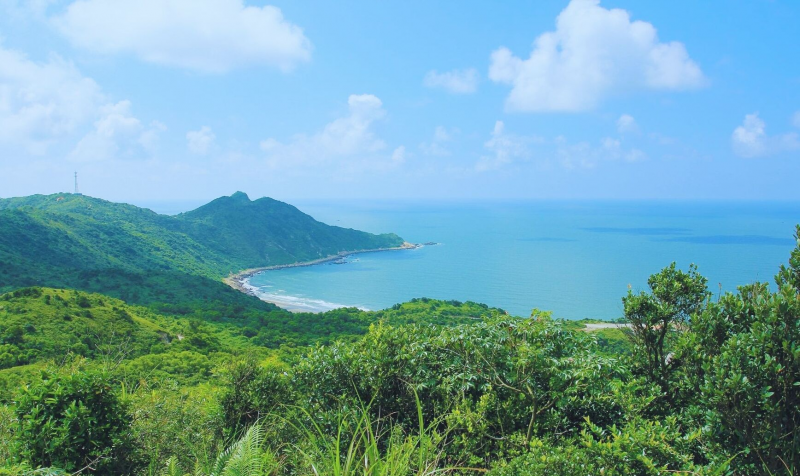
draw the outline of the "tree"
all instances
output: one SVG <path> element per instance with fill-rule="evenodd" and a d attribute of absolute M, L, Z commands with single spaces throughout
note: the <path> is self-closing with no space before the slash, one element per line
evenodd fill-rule
<path fill-rule="evenodd" d="M 700 401 L 710 437 L 722 450 L 736 456 L 732 462 L 737 474 L 749 475 L 772 474 L 797 474 L 800 469 L 800 226 L 797 230 L 798 245 L 792 252 L 788 268 L 783 265 L 775 280 L 779 291 L 771 292 L 765 282 L 740 287 L 737 294 L 728 293 L 698 316 L 692 328 L 697 337 L 697 350 L 701 352 L 702 367 L 696 369 L 702 383 Z"/>
<path fill-rule="evenodd" d="M 650 276 L 648 280 L 649 293 L 641 292 L 635 295 L 630 289 L 623 301 L 625 317 L 630 327 L 629 335 L 634 347 L 633 356 L 635 369 L 645 376 L 650 382 L 657 385 L 668 403 L 672 402 L 674 396 L 673 375 L 680 363 L 672 353 L 678 332 L 686 329 L 691 316 L 701 310 L 710 294 L 707 289 L 707 279 L 699 274 L 695 265 L 690 265 L 688 272 L 678 270 L 674 262 L 659 273 Z"/>

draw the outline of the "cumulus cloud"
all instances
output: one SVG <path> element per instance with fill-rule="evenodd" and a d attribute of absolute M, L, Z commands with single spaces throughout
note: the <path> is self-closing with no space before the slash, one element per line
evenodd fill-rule
<path fill-rule="evenodd" d="M 471 69 L 456 70 L 440 73 L 435 70 L 429 71 L 425 77 L 423 83 L 426 87 L 433 88 L 440 88 L 454 94 L 467 94 L 474 93 L 477 89 L 479 78 L 477 70 L 470 68 Z"/>
<path fill-rule="evenodd" d="M 312 135 L 297 134 L 290 141 L 283 143 L 273 138 L 266 139 L 260 143 L 262 151 L 266 153 L 270 163 L 276 166 L 283 165 L 287 166 L 314 163 L 320 163 L 340 158 L 369 156 L 385 149 L 386 145 L 373 131 L 374 123 L 386 116 L 380 98 L 369 94 L 348 96 L 348 114 L 329 123 L 320 131 Z M 404 147 L 401 152 L 401 157 L 405 155 Z"/>
<path fill-rule="evenodd" d="M 594 168 L 605 162 L 623 162 L 632 163 L 645 160 L 649 157 L 643 150 L 626 145 L 623 138 L 606 137 L 596 141 L 571 142 L 564 136 L 549 138 L 536 135 L 519 135 L 508 132 L 502 121 L 497 121 L 489 139 L 483 144 L 487 154 L 480 157 L 475 166 L 475 171 L 482 172 L 502 169 L 518 163 L 532 162 L 549 167 L 551 163 L 556 163 L 569 170 Z"/>
<path fill-rule="evenodd" d="M 489 153 L 481 157 L 476 165 L 476 170 L 480 172 L 499 169 L 510 164 L 515 160 L 526 157 L 529 153 L 527 145 L 532 139 L 523 137 L 507 132 L 503 121 L 496 121 L 490 139 L 484 143 L 484 147 Z"/>
<path fill-rule="evenodd" d="M 746 158 L 751 158 L 762 157 L 800 149 L 800 140 L 797 133 L 791 133 L 775 136 L 768 136 L 766 132 L 766 124 L 764 120 L 759 117 L 758 113 L 752 113 L 745 116 L 743 123 L 734 130 L 731 138 L 733 150 L 736 155 Z"/>
<path fill-rule="evenodd" d="M 644 151 L 634 148 L 625 148 L 621 140 L 609 137 L 601 139 L 598 146 L 586 141 L 571 144 L 564 136 L 560 136 L 555 139 L 556 155 L 562 166 L 568 169 L 591 169 L 597 167 L 601 162 L 610 161 L 638 162 L 646 159 L 647 155 Z"/>
<path fill-rule="evenodd" d="M 393 152 L 391 157 L 391 161 L 396 164 L 401 164 L 405 162 L 406 156 L 406 150 L 404 146 L 398 146 Z"/>
<path fill-rule="evenodd" d="M 599 5 L 599 0 L 572 0 L 556 19 L 556 30 L 542 34 L 535 40 L 533 50 L 527 59 L 518 58 L 507 48 L 499 48 L 492 53 L 489 76 L 492 81 L 511 85 L 512 89 L 506 100 L 506 109 L 510 111 L 579 111 L 591 109 L 607 96 L 632 90 L 684 90 L 702 87 L 707 81 L 700 68 L 689 56 L 683 44 L 679 42 L 660 43 L 654 25 L 643 21 L 632 21 L 628 12 L 620 9 L 605 9 Z"/>
<path fill-rule="evenodd" d="M 269 5 L 261 7 L 245 6 L 241 0 L 118 0 L 111 2 L 104 0 L 77 0 L 70 5 L 62 15 L 54 19 L 55 25 L 75 46 L 99 53 L 130 53 L 148 62 L 185 68 L 205 72 L 218 73 L 251 64 L 265 64 L 287 71 L 310 59 L 311 45 L 301 28 L 287 21 L 279 8 Z"/>
<path fill-rule="evenodd" d="M 647 157 L 644 152 L 636 148 L 626 149 L 624 148 L 621 140 L 607 137 L 600 141 L 600 147 L 596 152 L 596 154 L 599 158 L 615 160 L 623 160 L 629 162 L 635 162 L 643 160 Z"/>
<path fill-rule="evenodd" d="M 616 123 L 618 132 L 621 134 L 633 132 L 638 132 L 638 125 L 633 117 L 627 114 L 622 114 L 619 118 Z"/>
<path fill-rule="evenodd" d="M 105 99 L 99 87 L 93 80 L 82 75 L 74 65 L 56 56 L 51 56 L 47 62 L 33 62 L 21 53 L 0 47 L 0 144 L 21 147 L 29 153 L 37 155 L 45 154 L 52 142 L 71 133 L 94 117 Z"/>
<path fill-rule="evenodd" d="M 159 132 L 165 129 L 163 125 L 156 122 L 147 128 L 135 117 L 130 112 L 131 105 L 130 101 L 121 101 L 115 104 L 106 105 L 102 109 L 102 116 L 94 124 L 94 128 L 80 140 L 74 150 L 70 153 L 69 158 L 74 161 L 85 162 L 128 158 L 136 156 L 145 151 L 151 152 L 155 146 Z"/>
<path fill-rule="evenodd" d="M 186 135 L 187 143 L 187 147 L 191 153 L 202 155 L 207 154 L 214 142 L 216 137 L 211 128 L 207 126 L 203 126 L 200 130 L 194 131 L 189 131 Z"/>
<path fill-rule="evenodd" d="M 433 138 L 429 141 L 421 143 L 420 148 L 423 154 L 431 156 L 436 156 L 443 157 L 451 155 L 451 151 L 446 148 L 445 143 L 452 141 L 452 134 L 457 131 L 450 132 L 444 126 L 437 126 L 434 131 Z"/>

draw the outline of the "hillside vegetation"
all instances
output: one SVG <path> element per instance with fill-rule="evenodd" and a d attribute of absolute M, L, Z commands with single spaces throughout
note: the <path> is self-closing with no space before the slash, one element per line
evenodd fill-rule
<path fill-rule="evenodd" d="M 11 261 L 4 270 L 29 262 L 43 274 L 22 276 L 37 285 L 23 288 L 19 275 L 5 279 L 10 290 L 0 297 L 0 475 L 186 475 L 355 476 L 469 474 L 504 476 L 796 475 L 800 470 L 800 241 L 771 284 L 756 282 L 715 298 L 696 266 L 683 271 L 672 264 L 649 277 L 647 292 L 629 292 L 622 299 L 625 327 L 586 332 L 583 324 L 560 321 L 537 309 L 524 319 L 482 304 L 421 298 L 378 311 L 339 309 L 319 314 L 293 314 L 224 287 L 206 251 L 238 264 L 297 242 L 309 256 L 342 246 L 334 241 L 360 235 L 319 228 L 281 204 L 234 195 L 179 217 L 165 217 L 133 207 L 106 204 L 78 196 L 58 201 L 39 196 L 4 202 L 1 249 Z M 282 224 L 275 240 L 234 235 L 237 220 L 252 217 Z M 152 253 L 133 253 L 127 263 L 124 247 L 150 243 Z M 47 275 L 76 289 L 43 287 Z M 240 255 L 225 256 L 222 250 L 241 242 Z M 302 228 L 307 233 L 284 237 Z"/>
<path fill-rule="evenodd" d="M 262 315 L 278 310 L 275 306 L 235 291 L 220 280 L 229 274 L 245 269 L 317 259 L 342 252 L 400 246 L 404 240 L 393 234 L 378 235 L 322 224 L 288 204 L 266 198 L 253 201 L 239 191 L 230 197 L 222 197 L 194 211 L 176 216 L 167 216 L 137 207 L 74 194 L 39 195 L 0 200 L 0 292 L 32 286 L 75 289 L 104 294 L 135 304 L 144 305 L 160 313 L 202 318 L 208 320 L 242 320 L 245 316 Z"/>
<path fill-rule="evenodd" d="M 393 234 L 378 235 L 322 224 L 288 204 L 267 198 L 251 201 L 244 193 L 238 192 L 232 196 L 220 198 L 196 210 L 176 216 L 167 216 L 130 205 L 114 203 L 82 195 L 62 194 L 0 200 L 0 290 L 32 285 L 74 285 L 77 272 L 113 269 L 133 273 L 165 271 L 195 275 L 217 280 L 238 270 L 312 260 L 343 252 L 400 246 L 404 240 Z"/>

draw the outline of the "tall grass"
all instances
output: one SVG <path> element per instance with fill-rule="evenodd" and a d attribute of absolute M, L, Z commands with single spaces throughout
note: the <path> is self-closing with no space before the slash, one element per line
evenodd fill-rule
<path fill-rule="evenodd" d="M 421 402 L 416 397 L 418 428 L 415 434 L 406 434 L 400 425 L 393 423 L 389 417 L 373 419 L 368 405 L 361 405 L 357 411 L 339 413 L 335 435 L 327 434 L 311 415 L 302 410 L 310 423 L 295 423 L 294 427 L 300 431 L 305 440 L 295 447 L 301 458 L 301 465 L 307 474 L 317 476 L 420 476 L 450 473 L 467 468 L 442 468 L 442 448 L 446 438 L 436 432 L 435 424 L 426 426 L 423 419 Z"/>
<path fill-rule="evenodd" d="M 277 459 L 277 450 L 265 448 L 265 431 L 261 422 L 251 426 L 241 438 L 220 454 L 210 463 L 196 462 L 194 476 L 259 476 L 276 475 L 319 476 L 424 476 L 484 470 L 467 468 L 444 467 L 442 455 L 446 438 L 435 430 L 437 422 L 426 426 L 423 417 L 421 404 L 417 396 L 418 429 L 408 434 L 389 417 L 372 418 L 369 405 L 361 405 L 355 410 L 341 410 L 337 415 L 333 431 L 326 431 L 321 423 L 305 409 L 299 408 L 300 417 L 287 421 L 299 437 L 296 442 L 281 447 L 283 458 Z M 176 459 L 171 458 L 163 470 L 162 476 L 190 476 L 180 470 Z"/>

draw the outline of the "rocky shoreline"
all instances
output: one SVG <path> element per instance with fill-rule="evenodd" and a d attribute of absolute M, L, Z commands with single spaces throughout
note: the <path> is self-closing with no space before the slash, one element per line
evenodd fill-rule
<path fill-rule="evenodd" d="M 231 275 L 223 279 L 226 284 L 239 291 L 252 296 L 258 297 L 254 290 L 248 285 L 247 280 L 251 277 L 262 272 L 290 268 L 312 266 L 329 262 L 334 262 L 345 258 L 352 255 L 375 252 L 407 250 L 418 248 L 425 245 L 406 242 L 398 247 L 372 249 L 344 252 L 315 260 L 256 268 L 247 269 Z"/>

